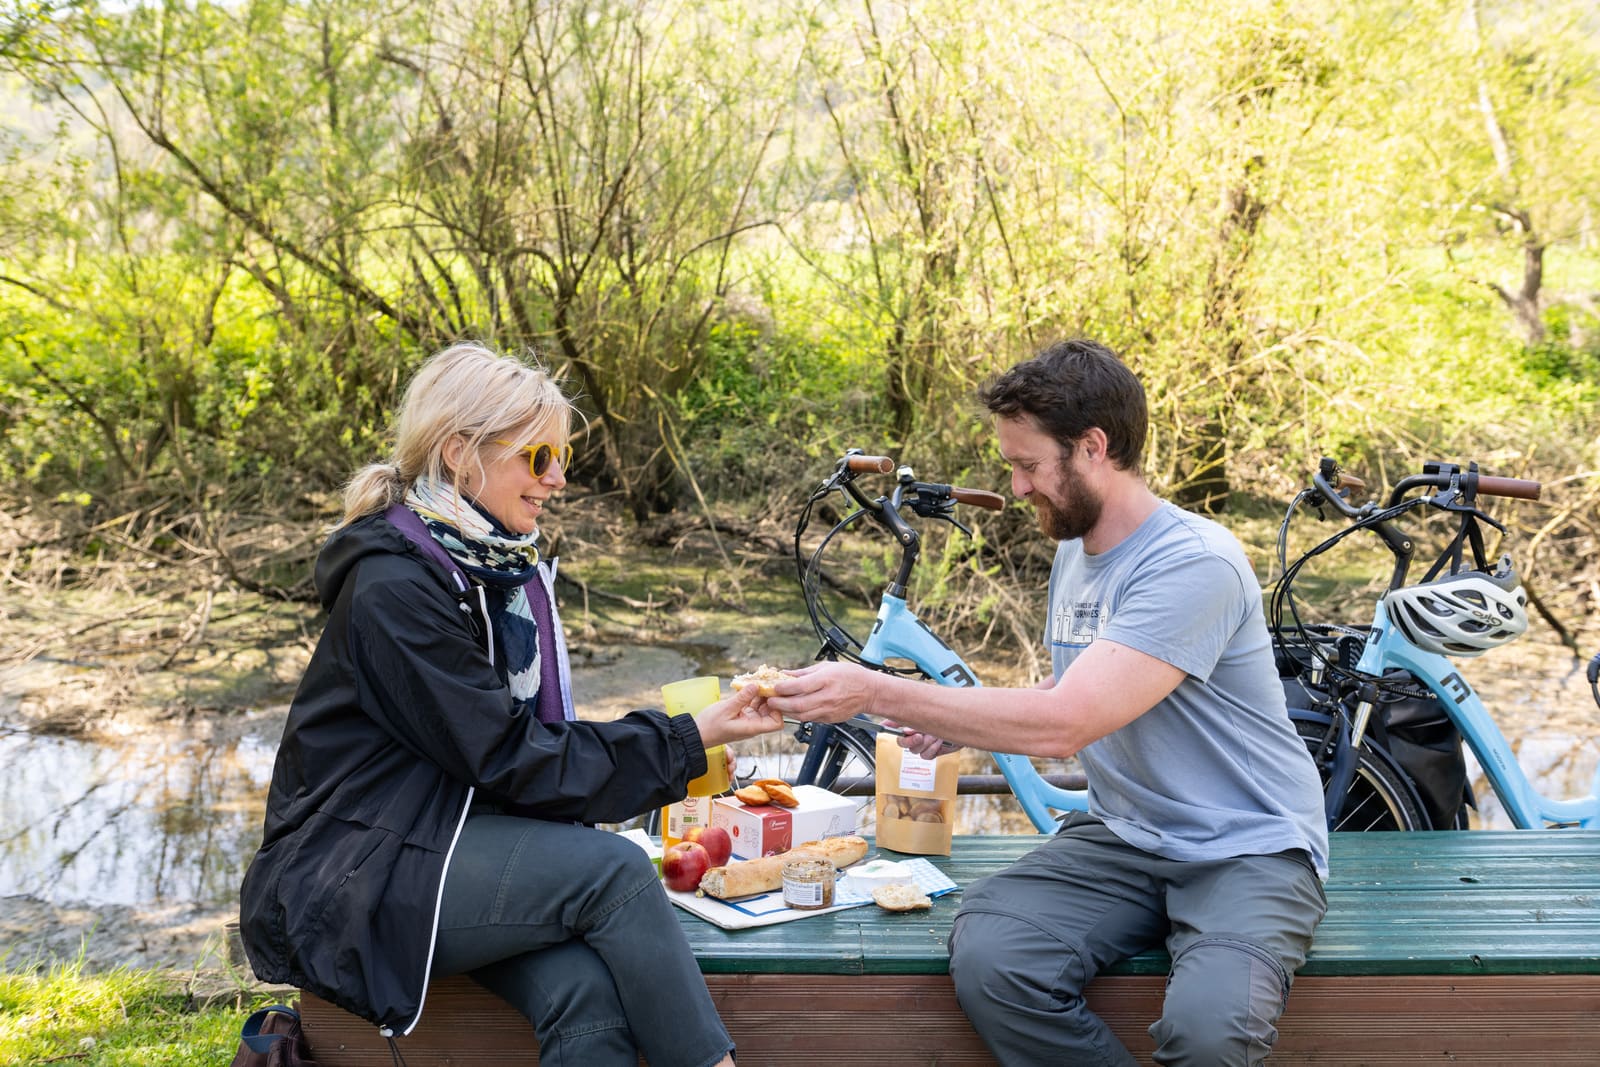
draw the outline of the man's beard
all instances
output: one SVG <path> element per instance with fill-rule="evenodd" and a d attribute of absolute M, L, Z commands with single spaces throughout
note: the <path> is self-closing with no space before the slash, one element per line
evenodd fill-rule
<path fill-rule="evenodd" d="M 1066 491 L 1066 505 L 1060 509 L 1043 493 L 1034 494 L 1033 499 L 1041 529 L 1046 536 L 1057 541 L 1080 539 L 1098 523 L 1102 510 L 1102 502 L 1100 498 L 1086 491 L 1081 483 L 1075 482 L 1058 487 Z"/>

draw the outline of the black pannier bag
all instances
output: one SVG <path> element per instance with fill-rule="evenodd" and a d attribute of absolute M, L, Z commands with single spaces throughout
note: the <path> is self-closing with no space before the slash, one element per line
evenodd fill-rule
<path fill-rule="evenodd" d="M 1454 829 L 1467 827 L 1467 808 L 1475 805 L 1468 781 L 1461 735 L 1446 713 L 1440 700 L 1409 672 L 1395 669 L 1385 672 L 1380 701 L 1368 724 L 1369 744 L 1386 750 L 1410 779 L 1433 829 Z M 1312 709 L 1326 705 L 1330 697 L 1324 689 L 1306 683 L 1304 673 L 1310 657 L 1292 655 L 1275 633 L 1274 640 L 1277 662 L 1290 708 Z M 1348 671 L 1359 656 L 1363 638 L 1351 633 L 1336 638 L 1336 659 Z M 1353 722 L 1355 698 L 1346 692 L 1342 701 L 1347 715 Z"/>
<path fill-rule="evenodd" d="M 1382 702 L 1374 718 L 1382 720 L 1374 740 L 1387 749 L 1412 781 L 1434 829 L 1466 828 L 1466 809 L 1474 804 L 1468 780 L 1461 735 L 1446 713 L 1441 701 L 1406 671 L 1396 670 L 1385 673 L 1385 683 L 1398 683 L 1415 693 Z"/>

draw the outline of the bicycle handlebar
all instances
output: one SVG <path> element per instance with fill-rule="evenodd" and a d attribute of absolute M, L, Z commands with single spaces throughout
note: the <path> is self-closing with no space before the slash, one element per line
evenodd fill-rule
<path fill-rule="evenodd" d="M 891 472 L 894 468 L 894 463 L 892 459 L 886 456 L 872 456 L 861 454 L 855 454 L 846 456 L 845 463 L 846 467 L 851 471 L 859 473 L 875 473 L 886 474 Z"/>
<path fill-rule="evenodd" d="M 1530 480 L 1479 474 L 1477 487 L 1480 494 L 1485 495 L 1531 500 L 1541 499 L 1542 483 Z"/>
<path fill-rule="evenodd" d="M 1424 472 L 1402 478 L 1395 486 L 1390 495 L 1389 505 L 1394 506 L 1411 490 L 1423 487 L 1446 489 L 1459 480 L 1467 486 L 1470 492 L 1480 495 L 1536 500 L 1541 496 L 1542 484 L 1536 481 L 1483 474 L 1469 467 L 1466 471 L 1450 465 L 1425 464 Z M 1430 466 L 1441 468 L 1429 470 Z"/>
<path fill-rule="evenodd" d="M 995 511 L 1002 511 L 1005 506 L 1005 499 L 1000 495 L 986 490 L 957 487 L 951 486 L 950 491 L 951 498 L 960 503 L 976 506 Z"/>
<path fill-rule="evenodd" d="M 1465 467 L 1437 462 L 1426 462 L 1421 473 L 1403 476 L 1390 491 L 1386 507 L 1380 508 L 1376 500 L 1357 507 L 1349 499 L 1351 492 L 1366 489 L 1363 480 L 1341 470 L 1333 459 L 1323 456 L 1312 478 L 1314 489 L 1310 496 L 1315 504 L 1327 504 L 1354 522 L 1352 528 L 1368 528 L 1383 541 L 1396 560 L 1389 588 L 1396 589 L 1404 583 L 1416 545 L 1412 538 L 1393 524 L 1394 518 L 1409 506 L 1426 505 L 1459 514 L 1461 522 L 1455 539 L 1446 551 L 1459 565 L 1462 542 L 1470 543 L 1477 569 L 1487 569 L 1483 544 L 1476 522 L 1480 519 L 1504 530 L 1474 505 L 1479 495 L 1538 500 L 1542 487 L 1537 481 L 1480 474 L 1475 463 Z M 1432 489 L 1438 492 L 1407 499 L 1407 495 L 1418 489 Z"/>
<path fill-rule="evenodd" d="M 844 651 L 845 642 L 861 647 L 832 620 L 814 599 L 821 556 L 834 536 L 863 516 L 888 532 L 899 546 L 900 560 L 887 591 L 902 598 L 921 549 L 921 533 L 901 510 L 907 509 L 917 517 L 947 522 L 971 537 L 971 531 L 954 516 L 955 505 L 964 504 L 1001 512 L 1007 503 L 1000 494 L 986 490 L 916 481 L 910 466 L 899 466 L 894 485 L 884 495 L 873 497 L 857 481 L 857 475 L 896 473 L 896 463 L 891 457 L 866 454 L 857 448 L 847 450 L 803 510 L 795 534 L 795 555 L 813 624 L 826 643 Z M 832 492 L 839 492 L 853 502 L 859 510 L 840 519 L 818 547 L 808 555 L 800 542 L 812 516 L 812 505 Z"/>
<path fill-rule="evenodd" d="M 946 498 L 957 503 L 975 506 L 994 511 L 1002 511 L 1006 504 L 1005 497 L 991 491 L 943 484 L 914 482 L 908 468 L 901 473 L 900 484 L 891 506 L 897 506 L 901 493 L 927 493 L 936 498 Z M 844 455 L 841 465 L 844 471 L 853 474 L 888 474 L 895 470 L 895 461 L 888 456 L 868 455 L 852 449 Z M 851 496 L 861 505 L 881 516 L 885 501 L 871 501 L 846 478 L 838 477 L 834 478 L 827 485 L 836 485 Z"/>
<path fill-rule="evenodd" d="M 1412 490 L 1425 487 L 1444 490 L 1459 482 L 1466 488 L 1469 494 L 1531 500 L 1541 499 L 1542 483 L 1531 480 L 1482 474 L 1471 468 L 1464 470 L 1456 466 L 1428 463 L 1422 473 L 1405 476 L 1395 485 L 1389 496 L 1388 506 L 1394 507 Z M 1367 487 L 1362 479 L 1338 468 L 1334 461 L 1325 456 L 1312 480 L 1323 499 L 1347 517 L 1360 518 L 1364 513 L 1363 508 L 1350 504 L 1347 491 L 1361 492 Z"/>

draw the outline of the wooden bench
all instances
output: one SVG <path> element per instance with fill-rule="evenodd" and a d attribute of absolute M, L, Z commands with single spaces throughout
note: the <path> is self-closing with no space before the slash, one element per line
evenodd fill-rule
<path fill-rule="evenodd" d="M 1600 832 L 1562 830 L 1335 835 L 1327 915 L 1296 981 L 1272 1064 L 1600 1064 Z M 955 1001 L 947 970 L 946 938 L 960 894 L 937 899 L 933 911 L 894 915 L 869 906 L 768 927 L 727 933 L 683 912 L 681 918 L 723 1019 L 738 1043 L 740 1065 L 976 1065 L 993 1063 Z M 464 977 L 434 982 L 420 1026 L 399 1045 L 409 1067 L 467 1067 L 538 1062 L 527 1021 Z M 1151 1063 L 1147 1026 L 1158 1016 L 1168 957 L 1153 951 L 1126 961 L 1091 984 L 1088 1000 L 1141 1062 Z M 301 1002 L 306 1032 L 322 1067 L 390 1067 L 390 1054 L 371 1026 L 309 994 Z M 952 856 L 933 858 L 960 886 L 999 868 L 1038 843 L 1032 836 L 957 837 Z"/>

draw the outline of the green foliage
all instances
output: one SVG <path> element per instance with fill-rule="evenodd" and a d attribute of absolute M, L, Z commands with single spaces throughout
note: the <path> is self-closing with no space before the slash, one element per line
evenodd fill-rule
<path fill-rule="evenodd" d="M 882 448 L 886 436 L 872 370 L 878 363 L 866 330 L 835 329 L 812 313 L 822 314 L 824 297 L 815 291 L 781 295 L 768 291 L 768 304 L 793 309 L 780 320 L 749 304 L 752 314 L 730 315 L 710 327 L 698 374 L 672 400 L 672 415 L 695 477 L 705 483 L 712 497 L 730 501 L 794 494 L 809 487 L 847 447 Z"/>
<path fill-rule="evenodd" d="M 383 449 L 388 417 L 412 366 L 445 341 L 468 336 L 538 353 L 568 380 L 589 421 L 578 479 L 620 491 L 636 516 L 702 496 L 762 505 L 815 479 L 819 464 L 849 445 L 888 453 L 947 479 L 1002 489 L 1005 471 L 971 397 L 984 378 L 1060 335 L 1106 339 L 1145 376 L 1153 415 L 1146 467 L 1158 491 L 1183 494 L 1214 481 L 1255 497 L 1289 493 L 1316 454 L 1337 450 L 1384 470 L 1435 454 L 1481 459 L 1509 469 L 1573 458 L 1564 442 L 1594 437 L 1599 260 L 1593 233 L 1600 183 L 1600 33 L 1578 0 L 1479 0 L 1469 20 L 1452 0 L 1312 7 L 1270 0 L 1223 9 L 1200 0 L 999 0 L 979 12 L 958 2 L 668 6 L 580 0 L 569 4 L 255 0 L 246 3 L 30 5 L 0 18 L 0 270 L 0 480 L 49 498 L 178 492 L 210 509 L 318 499 Z M 1024 523 L 1010 512 L 994 521 L 997 545 Z"/>
<path fill-rule="evenodd" d="M 0 970 L 0 1062 L 9 1064 L 76 1063 L 91 1067 L 212 1067 L 233 1057 L 244 1015 L 230 1006 L 219 1005 L 195 1008 L 187 994 L 173 991 L 169 982 L 154 972 L 123 970 L 87 975 L 77 964 L 57 965 L 41 975 L 25 970 Z"/>

